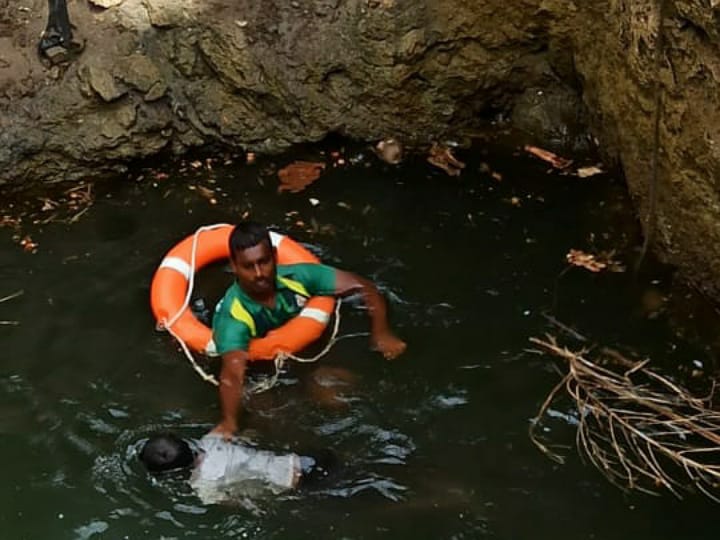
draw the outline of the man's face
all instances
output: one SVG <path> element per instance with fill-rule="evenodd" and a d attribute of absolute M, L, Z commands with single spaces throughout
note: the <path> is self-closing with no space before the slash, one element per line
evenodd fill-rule
<path fill-rule="evenodd" d="M 231 259 L 231 266 L 241 288 L 252 297 L 264 297 L 275 291 L 276 267 L 275 254 L 268 242 L 263 241 L 258 244 L 249 248 L 236 252 Z"/>

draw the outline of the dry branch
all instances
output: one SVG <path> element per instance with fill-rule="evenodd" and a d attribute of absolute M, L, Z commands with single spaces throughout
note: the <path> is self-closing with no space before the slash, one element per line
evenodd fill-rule
<path fill-rule="evenodd" d="M 0 298 L 0 303 L 11 300 L 20 296 L 25 293 L 22 289 L 4 297 Z"/>
<path fill-rule="evenodd" d="M 683 491 L 697 491 L 720 503 L 720 413 L 711 408 L 712 393 L 704 398 L 695 397 L 686 389 L 647 367 L 649 360 L 634 363 L 616 351 L 600 350 L 627 371 L 617 372 L 588 359 L 589 350 L 574 352 L 557 344 L 555 338 L 549 336 L 544 340 L 532 338 L 531 342 L 544 351 L 564 360 L 569 371 L 547 396 L 530 427 L 530 436 L 538 448 L 555 461 L 561 462 L 565 459 L 540 441 L 535 431 L 550 407 L 559 398 L 563 388 L 575 403 L 578 415 L 576 444 L 582 456 L 598 468 L 609 481 L 622 488 L 656 494 L 657 488 L 665 488 L 679 498 Z"/>
<path fill-rule="evenodd" d="M 16 298 L 24 294 L 24 290 L 20 290 L 8 295 L 0 298 L 0 303 L 2 303 Z M 0 320 L 0 326 L 15 326 L 19 325 L 19 321 L 9 320 Z"/>

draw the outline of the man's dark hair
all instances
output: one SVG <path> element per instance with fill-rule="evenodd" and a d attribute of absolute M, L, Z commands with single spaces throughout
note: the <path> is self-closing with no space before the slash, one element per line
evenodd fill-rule
<path fill-rule="evenodd" d="M 229 249 L 232 257 L 238 252 L 255 246 L 264 241 L 268 242 L 268 247 L 272 247 L 269 231 L 264 225 L 253 221 L 245 221 L 235 226 L 232 231 L 229 238 Z"/>
<path fill-rule="evenodd" d="M 194 454 L 187 442 L 174 434 L 170 433 L 164 433 L 151 436 L 141 450 L 139 456 L 146 468 L 151 472 L 160 472 L 187 467 L 193 464 L 194 460 Z"/>

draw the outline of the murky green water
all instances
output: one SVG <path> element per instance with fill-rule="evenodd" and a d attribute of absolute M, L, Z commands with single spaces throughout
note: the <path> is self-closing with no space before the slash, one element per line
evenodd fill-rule
<path fill-rule="evenodd" d="M 460 154 L 469 164 L 462 177 L 452 179 L 419 158 L 397 169 L 378 162 L 363 148 L 347 149 L 346 160 L 364 151 L 366 159 L 329 170 L 316 184 L 300 194 L 277 194 L 277 180 L 268 167 L 298 158 L 321 158 L 318 149 L 301 150 L 276 160 L 260 160 L 252 166 L 214 162 L 212 170 L 179 164 L 157 167 L 172 176 L 155 182 L 149 169 L 142 181 L 121 181 L 75 225 L 49 225 L 32 235 L 40 245 L 37 255 L 24 254 L 3 230 L 0 251 L 1 296 L 23 288 L 24 296 L 0 304 L 0 319 L 20 321 L 18 326 L 1 326 L 3 359 L 0 371 L 0 458 L 5 463 L 0 504 L 2 539 L 124 538 L 466 538 L 641 539 L 714 538 L 715 507 L 701 499 L 677 500 L 623 495 L 571 452 L 568 465 L 556 466 L 535 449 L 527 437 L 528 422 L 557 379 L 548 359 L 525 353 L 529 337 L 557 331 L 542 314 L 550 314 L 596 341 L 654 355 L 666 366 L 706 362 L 705 353 L 674 337 L 664 314 L 649 318 L 640 301 L 650 286 L 662 292 L 668 287 L 667 276 L 658 268 L 638 282 L 629 273 L 597 275 L 575 269 L 560 277 L 568 249 L 620 249 L 618 256 L 630 264 L 635 233 L 621 181 L 610 174 L 586 179 L 547 173 L 545 165 L 510 148 L 486 143 Z M 330 478 L 310 490 L 235 508 L 202 506 L 181 482 L 156 482 L 146 476 L 132 456 L 136 443 L 158 426 L 199 437 L 219 417 L 215 390 L 197 377 L 167 335 L 155 333 L 148 306 L 150 276 L 164 253 L 178 240 L 202 224 L 235 220 L 245 212 L 315 246 L 326 262 L 375 278 L 392 300 L 392 321 L 410 346 L 405 356 L 391 364 L 368 350 L 366 336 L 342 339 L 322 363 L 349 368 L 357 378 L 347 408 L 323 406 L 310 383 L 312 367 L 293 367 L 277 389 L 250 399 L 243 420 L 261 446 L 278 449 L 330 448 L 342 463 Z M 219 295 L 229 277 L 219 268 L 200 277 L 199 290 L 205 296 Z M 345 307 L 341 331 L 345 336 L 368 330 L 361 309 Z M 551 434 L 559 442 L 572 443 L 571 432 L 557 422 Z M 216 206 L 187 184 L 218 189 Z M 482 161 L 503 175 L 501 183 L 480 170 Z"/>

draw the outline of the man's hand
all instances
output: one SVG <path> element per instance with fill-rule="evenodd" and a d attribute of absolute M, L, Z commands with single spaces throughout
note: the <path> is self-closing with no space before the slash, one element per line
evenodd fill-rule
<path fill-rule="evenodd" d="M 405 342 L 401 340 L 389 331 L 388 331 L 376 336 L 372 336 L 371 341 L 373 348 L 379 351 L 388 360 L 394 359 L 404 352 L 407 346 Z"/>
<path fill-rule="evenodd" d="M 238 427 L 236 423 L 231 420 L 222 420 L 211 432 L 221 435 L 225 441 L 230 441 L 233 437 L 237 431 Z"/>
<path fill-rule="evenodd" d="M 386 359 L 394 359 L 405 351 L 407 345 L 392 333 L 388 327 L 386 304 L 375 284 L 368 280 L 352 273 L 336 269 L 336 286 L 335 295 L 342 296 L 359 291 L 362 295 L 371 320 L 371 346 L 383 354 Z"/>

